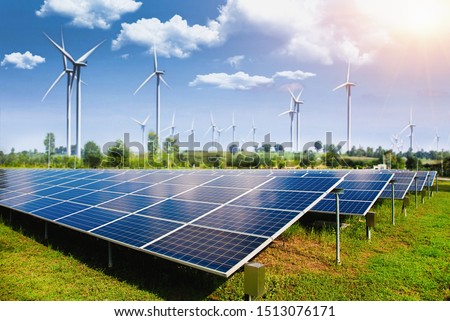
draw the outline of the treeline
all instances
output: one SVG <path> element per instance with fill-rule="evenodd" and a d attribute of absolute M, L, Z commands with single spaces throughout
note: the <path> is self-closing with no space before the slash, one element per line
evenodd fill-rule
<path fill-rule="evenodd" d="M 81 160 L 74 156 L 66 156 L 66 148 L 54 146 L 55 139 L 52 133 L 47 134 L 44 140 L 45 152 L 38 152 L 37 150 L 16 152 L 14 148 L 7 154 L 0 150 L 0 166 L 7 167 L 66 168 L 128 168 L 132 169 L 147 168 L 292 168 L 372 168 L 376 165 L 383 164 L 392 169 L 408 169 L 437 170 L 441 175 L 450 176 L 450 152 L 443 152 L 425 151 L 401 153 L 396 153 L 391 150 L 385 150 L 381 147 L 364 149 L 355 147 L 347 153 L 343 153 L 336 145 L 324 145 L 318 140 L 310 150 L 299 153 L 286 152 L 281 146 L 262 145 L 243 150 L 233 145 L 228 150 L 222 151 L 218 148 L 213 151 L 195 151 L 191 149 L 181 150 L 176 137 L 166 138 L 160 150 L 156 135 L 151 132 L 148 136 L 147 152 L 139 143 L 132 146 L 120 139 L 107 144 L 102 148 L 93 141 L 89 141 L 83 146 Z M 72 146 L 72 155 L 76 151 Z M 429 160 L 423 164 L 424 159 Z"/>

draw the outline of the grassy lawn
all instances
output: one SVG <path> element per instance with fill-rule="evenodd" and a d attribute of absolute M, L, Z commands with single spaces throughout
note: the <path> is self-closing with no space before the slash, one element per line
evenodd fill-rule
<path fill-rule="evenodd" d="M 365 222 L 355 217 L 345 220 L 348 225 L 341 233 L 341 266 L 335 266 L 335 236 L 333 228 L 314 228 L 306 225 L 306 218 L 293 226 L 253 260 L 266 265 L 266 282 L 267 292 L 261 300 L 450 300 L 450 182 L 440 182 L 440 191 L 415 209 L 413 195 L 405 217 L 401 210 L 401 203 L 396 201 L 396 226 L 391 226 L 391 201 L 379 201 L 373 208 L 377 215 L 371 242 L 365 239 Z M 43 240 L 44 224 L 40 221 L 25 215 L 13 214 L 13 221 L 9 223 L 9 214 L 5 210 L 0 219 L 0 300 L 243 300 L 243 272 L 238 270 L 229 280 L 174 264 L 142 253 L 113 245 L 114 267 L 107 268 L 107 243 L 58 226 L 49 225 L 49 240 Z"/>

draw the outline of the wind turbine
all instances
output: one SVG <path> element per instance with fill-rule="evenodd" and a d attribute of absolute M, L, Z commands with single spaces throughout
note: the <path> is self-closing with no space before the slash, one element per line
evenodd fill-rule
<path fill-rule="evenodd" d="M 437 128 L 436 131 L 435 136 L 432 143 L 432 146 L 435 141 L 436 143 L 436 150 L 438 153 L 439 149 L 439 145 L 440 137 L 438 133 Z M 432 148 L 431 146 L 430 151 Z"/>
<path fill-rule="evenodd" d="M 170 129 L 170 137 L 173 138 L 175 133 L 174 134 L 176 126 L 175 125 L 175 111 L 173 114 L 172 121 L 170 126 L 162 130 L 164 131 Z"/>
<path fill-rule="evenodd" d="M 45 33 L 44 34 L 51 42 L 68 60 L 72 62 L 73 66 L 73 74 L 71 78 L 71 87 L 75 78 L 77 79 L 77 88 L 76 111 L 77 135 L 76 141 L 77 149 L 77 157 L 81 159 L 81 67 L 87 67 L 87 59 L 99 46 L 105 42 L 105 40 L 99 43 L 79 58 L 80 59 L 75 60 L 64 48 L 60 46 L 54 41 Z"/>
<path fill-rule="evenodd" d="M 214 136 L 217 126 L 214 121 L 212 114 L 211 112 L 210 117 L 211 124 L 210 126 L 206 132 L 205 135 L 211 130 L 212 130 L 212 141 L 211 141 L 214 146 Z"/>
<path fill-rule="evenodd" d="M 192 120 L 191 128 L 189 130 L 185 131 L 186 133 L 190 132 L 190 135 L 194 135 L 194 123 L 195 119 Z"/>
<path fill-rule="evenodd" d="M 64 68 L 63 70 L 50 87 L 42 98 L 42 103 L 50 92 L 61 79 L 66 75 L 67 77 L 67 82 L 66 105 L 66 109 L 67 113 L 66 118 L 66 124 L 67 128 L 66 137 L 67 155 L 71 157 L 71 101 L 72 85 L 73 69 L 68 68 L 67 63 L 67 58 L 63 53 L 63 64 Z M 62 48 L 65 48 L 63 35 L 63 31 L 61 29 L 61 34 Z"/>
<path fill-rule="evenodd" d="M 278 116 L 282 116 L 288 114 L 290 118 L 290 138 L 291 148 L 293 148 L 293 124 L 294 116 L 296 112 L 293 106 L 292 101 L 293 101 L 291 98 L 290 102 L 290 106 L 289 110 L 279 114 Z"/>
<path fill-rule="evenodd" d="M 142 132 L 142 145 L 144 146 L 144 150 L 146 145 L 145 142 L 145 130 L 146 124 L 150 117 L 150 115 L 148 115 L 145 119 L 145 120 L 141 122 L 131 117 L 132 120 L 136 122 L 136 123 L 140 125 Z"/>
<path fill-rule="evenodd" d="M 154 77 L 156 76 L 156 129 L 156 133 L 159 140 L 160 138 L 160 84 L 161 80 L 168 88 L 170 88 L 162 76 L 164 75 L 164 71 L 158 69 L 156 50 L 155 46 L 154 48 L 154 70 L 152 74 L 146 79 L 144 81 L 137 89 L 134 93 L 134 95 L 136 95 L 142 87 Z"/>
<path fill-rule="evenodd" d="M 299 111 L 300 105 L 304 103 L 300 98 L 303 91 L 303 87 L 300 92 L 296 98 L 290 89 L 289 88 L 290 95 L 291 93 L 292 100 L 294 103 L 294 109 L 296 113 L 296 152 L 300 151 L 299 150 L 298 148 L 299 146 L 299 139 L 300 141 L 299 132 Z"/>
<path fill-rule="evenodd" d="M 335 91 L 341 88 L 346 88 L 347 94 L 347 150 L 350 151 L 352 147 L 351 144 L 351 87 L 357 85 L 354 83 L 350 82 L 350 61 L 348 64 L 347 78 L 346 82 L 336 87 L 336 88 L 332 90 Z"/>
<path fill-rule="evenodd" d="M 410 151 L 414 150 L 413 149 L 413 131 L 416 126 L 413 122 L 412 111 L 412 109 L 410 109 L 410 119 L 409 124 L 402 129 L 402 131 L 400 131 L 399 135 L 403 133 L 403 132 L 409 128 L 410 128 L 410 136 L 409 134 L 410 140 Z"/>
<path fill-rule="evenodd" d="M 252 143 L 255 144 L 256 142 L 256 137 L 255 139 L 256 134 L 256 130 L 257 128 L 255 126 L 254 118 L 252 118 L 252 126 L 251 130 L 250 130 L 248 135 L 251 135 L 249 134 L 253 133 L 252 139 Z M 256 150 L 256 147 L 255 148 Z"/>
<path fill-rule="evenodd" d="M 232 143 L 236 142 L 235 141 L 235 131 L 237 127 L 237 125 L 235 123 L 235 115 L 233 111 L 232 118 L 232 123 L 225 131 L 225 132 L 229 130 L 230 129 L 232 129 Z"/>

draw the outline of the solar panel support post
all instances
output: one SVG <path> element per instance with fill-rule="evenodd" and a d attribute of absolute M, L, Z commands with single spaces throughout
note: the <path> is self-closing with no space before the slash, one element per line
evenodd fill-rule
<path fill-rule="evenodd" d="M 418 188 L 418 186 L 417 177 L 414 178 L 415 186 L 415 208 L 417 209 L 418 206 L 417 205 Z"/>
<path fill-rule="evenodd" d="M 112 268 L 113 266 L 112 253 L 112 249 L 111 244 L 112 243 L 108 242 L 108 268 Z"/>
<path fill-rule="evenodd" d="M 341 264 L 340 255 L 340 216 L 339 199 L 339 195 L 343 194 L 344 190 L 340 188 L 336 188 L 330 192 L 333 194 L 335 194 L 336 198 L 336 264 L 339 265 Z"/>
<path fill-rule="evenodd" d="M 428 199 L 430 199 L 431 195 L 431 186 L 430 186 L 432 182 L 430 182 L 430 175 L 428 175 L 427 180 L 427 187 L 428 195 Z"/>
<path fill-rule="evenodd" d="M 375 225 L 375 212 L 368 212 L 365 217 L 366 221 L 366 234 L 367 240 L 370 240 L 371 238 L 371 227 L 372 229 Z"/>
<path fill-rule="evenodd" d="M 438 174 L 436 174 L 436 192 L 437 194 L 439 190 L 438 185 Z"/>
<path fill-rule="evenodd" d="M 252 301 L 253 298 L 262 296 L 265 292 L 265 266 L 260 263 L 251 262 L 253 263 L 246 263 L 244 267 L 244 285 L 245 301 Z"/>
<path fill-rule="evenodd" d="M 394 186 L 396 181 L 395 180 L 391 180 L 390 182 L 391 186 L 392 196 L 392 225 L 395 225 L 395 188 Z"/>

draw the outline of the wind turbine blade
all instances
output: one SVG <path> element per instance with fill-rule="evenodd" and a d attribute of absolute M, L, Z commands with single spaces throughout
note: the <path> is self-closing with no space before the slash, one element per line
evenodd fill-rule
<path fill-rule="evenodd" d="M 45 94 L 41 101 L 42 102 L 44 101 L 47 96 L 54 87 L 61 79 L 65 74 L 67 72 L 63 71 L 57 78 L 53 83 Z"/>
<path fill-rule="evenodd" d="M 139 121 L 131 117 L 130 118 L 137 123 L 142 126 L 143 124 Z"/>
<path fill-rule="evenodd" d="M 296 99 L 293 93 L 290 88 L 288 89 L 293 100 L 297 100 Z"/>
<path fill-rule="evenodd" d="M 171 126 L 174 126 L 175 120 L 175 111 L 173 114 Z"/>
<path fill-rule="evenodd" d="M 348 63 L 347 79 L 347 83 L 349 83 L 350 75 L 350 59 Z"/>
<path fill-rule="evenodd" d="M 162 82 L 170 89 L 171 89 L 171 88 L 161 75 L 159 77 Z"/>
<path fill-rule="evenodd" d="M 65 45 L 64 41 L 63 30 L 61 26 L 61 37 L 62 47 L 65 51 Z M 62 57 L 63 55 L 63 60 L 64 70 L 67 70 L 67 59 L 65 55 L 63 53 Z"/>
<path fill-rule="evenodd" d="M 215 126 L 215 124 L 212 113 L 210 113 L 211 125 L 214 126 Z"/>
<path fill-rule="evenodd" d="M 348 83 L 344 83 L 340 85 L 333 89 L 333 91 L 335 91 L 346 86 L 347 84 Z"/>
<path fill-rule="evenodd" d="M 137 89 L 134 93 L 135 96 L 137 92 L 149 81 L 157 74 L 155 73 L 153 73 L 145 80 L 144 81 Z"/>
<path fill-rule="evenodd" d="M 99 46 L 103 44 L 106 40 L 104 40 L 98 44 L 91 49 L 82 56 L 77 60 L 77 63 L 81 63 L 86 61 L 86 60 Z"/>
<path fill-rule="evenodd" d="M 143 122 L 142 125 L 146 125 L 146 124 L 150 117 L 150 113 Z"/>
<path fill-rule="evenodd" d="M 299 94 L 296 99 L 297 102 L 301 102 L 299 100 L 302 94 L 303 90 L 303 88 L 302 88 Z"/>
<path fill-rule="evenodd" d="M 44 34 L 57 49 L 66 57 L 74 64 L 76 64 L 75 60 L 73 58 L 65 49 L 60 46 L 54 41 L 45 33 Z"/>
<path fill-rule="evenodd" d="M 277 116 L 282 116 L 288 114 L 292 112 L 293 111 L 289 110 L 287 111 L 286 111 L 282 113 L 281 113 Z"/>
<path fill-rule="evenodd" d="M 399 133 L 398 135 L 401 135 L 404 131 L 410 127 L 409 123 L 408 125 L 403 128 Z"/>
<path fill-rule="evenodd" d="M 156 72 L 158 70 L 157 61 L 156 48 L 155 46 L 153 47 L 154 51 L 153 49 L 154 53 L 154 71 Z"/>

